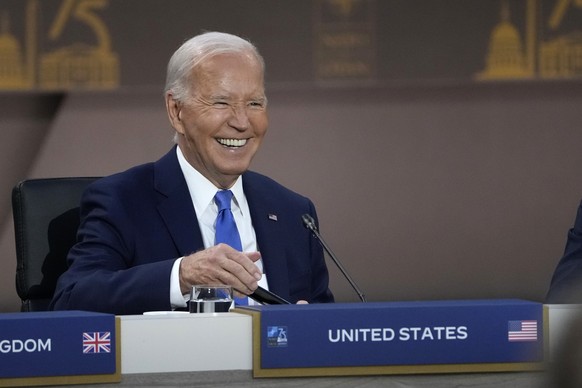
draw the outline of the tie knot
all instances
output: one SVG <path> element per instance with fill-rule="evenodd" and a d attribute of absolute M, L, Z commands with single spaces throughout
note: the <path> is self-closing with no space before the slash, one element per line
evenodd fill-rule
<path fill-rule="evenodd" d="M 226 209 L 230 209 L 231 207 L 231 200 L 233 196 L 233 193 L 229 190 L 221 190 L 216 193 L 215 197 L 215 201 L 218 207 L 219 212 Z"/>

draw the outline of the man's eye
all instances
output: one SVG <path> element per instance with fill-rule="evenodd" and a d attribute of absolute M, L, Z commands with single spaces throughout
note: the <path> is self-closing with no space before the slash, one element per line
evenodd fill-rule
<path fill-rule="evenodd" d="M 224 101 L 217 101 L 213 103 L 214 106 L 221 107 L 227 107 L 228 105 L 228 103 Z"/>

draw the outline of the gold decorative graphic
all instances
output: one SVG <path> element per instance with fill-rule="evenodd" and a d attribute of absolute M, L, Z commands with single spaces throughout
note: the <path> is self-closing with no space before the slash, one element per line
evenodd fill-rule
<path fill-rule="evenodd" d="M 503 2 L 501 13 L 501 21 L 493 30 L 490 37 L 489 48 L 487 55 L 485 71 L 477 75 L 477 79 L 490 79 L 525 78 L 533 76 L 533 73 L 528 65 L 524 51 L 522 41 L 518 29 L 511 23 L 509 5 Z"/>
<path fill-rule="evenodd" d="M 8 12 L 2 14 L 0 38 L 0 88 L 5 89 L 24 89 L 28 86 L 25 77 L 24 64 L 22 50 L 20 43 L 14 36 L 10 34 L 9 21 Z"/>
<path fill-rule="evenodd" d="M 337 14 L 347 18 L 351 14 L 352 14 L 354 8 L 355 2 L 360 0 L 328 0 L 332 10 Z"/>
<path fill-rule="evenodd" d="M 23 50 L 19 41 L 10 31 L 10 20 L 8 12 L 3 13 L 2 19 L 0 51 L 2 55 L 0 55 L 0 89 L 14 90 L 29 89 L 33 88 L 34 82 L 34 64 L 36 48 L 36 15 L 38 8 L 38 4 L 37 0 L 31 0 L 27 3 L 25 12 L 26 16 L 26 31 L 24 56 Z"/>
<path fill-rule="evenodd" d="M 111 53 L 101 52 L 96 48 L 82 44 L 78 44 L 70 47 L 63 48 L 49 54 L 44 55 L 41 59 L 40 74 L 40 86 L 44 89 L 71 89 L 75 88 L 90 89 L 110 89 L 116 87 L 119 83 L 118 71 L 119 65 L 117 57 Z"/>
<path fill-rule="evenodd" d="M 555 30 L 560 26 L 565 15 L 572 5 L 582 9 L 582 0 L 557 0 L 556 4 L 552 13 L 549 19 L 548 26 L 549 24 L 550 29 Z"/>
<path fill-rule="evenodd" d="M 582 77 L 582 34 L 580 30 L 559 34 L 560 28 L 565 16 L 571 11 L 573 7 L 582 8 L 582 0 L 557 0 L 554 4 L 552 11 L 547 17 L 547 28 L 553 34 L 558 34 L 552 38 L 542 39 L 542 33 L 536 19 L 536 14 L 543 19 L 544 15 L 538 12 L 540 0 L 526 0 L 526 46 L 525 53 L 522 49 L 520 34 L 517 28 L 511 24 L 510 20 L 507 0 L 502 5 L 502 21 L 493 29 L 486 58 L 486 69 L 475 76 L 479 80 L 506 79 L 521 79 L 531 77 L 537 77 L 546 79 Z"/>
<path fill-rule="evenodd" d="M 54 40 L 59 37 L 66 23 L 71 16 L 77 20 L 89 26 L 96 35 L 98 44 L 94 46 L 78 43 L 54 51 L 43 55 L 40 61 L 40 86 L 44 89 L 70 89 L 74 88 L 89 89 L 108 89 L 115 88 L 119 83 L 119 63 L 117 55 L 111 51 L 110 39 L 106 27 L 101 20 L 92 13 L 92 9 L 106 8 L 107 0 L 65 0 L 51 29 L 49 37 Z"/>
<path fill-rule="evenodd" d="M 541 43 L 539 55 L 539 68 L 540 76 L 544 78 L 570 78 L 582 76 L 582 32 L 578 30 Z M 548 22 L 548 26 L 551 31 L 558 30 L 565 16 L 572 6 L 582 8 L 582 0 L 558 0 Z"/>
<path fill-rule="evenodd" d="M 562 36 L 550 41 L 542 43 L 540 47 L 540 56 L 539 61 L 540 76 L 546 78 L 570 78 L 582 75 L 582 33 L 575 32 L 566 36 Z"/>
<path fill-rule="evenodd" d="M 375 32 L 375 20 L 374 16 L 375 0 L 319 0 L 315 5 L 316 14 L 315 21 L 316 38 L 315 43 L 316 77 L 321 80 L 369 79 L 375 75 L 376 61 Z"/>
<path fill-rule="evenodd" d="M 94 11 L 106 8 L 109 0 L 62 0 L 59 10 L 48 34 L 47 40 L 58 42 L 63 36 L 64 27 L 72 21 L 81 23 L 89 28 L 95 35 L 97 44 L 93 45 L 83 42 L 76 42 L 66 47 L 61 47 L 46 53 L 39 52 L 38 41 L 37 21 L 39 17 L 40 9 L 38 0 L 28 0 L 26 4 L 25 19 L 25 39 L 24 50 L 18 39 L 11 33 L 8 14 L 4 11 L 0 24 L 0 89 L 11 90 L 40 88 L 54 90 L 84 89 L 95 90 L 118 88 L 120 81 L 120 65 L 118 55 L 112 51 L 111 41 L 107 27 Z"/>

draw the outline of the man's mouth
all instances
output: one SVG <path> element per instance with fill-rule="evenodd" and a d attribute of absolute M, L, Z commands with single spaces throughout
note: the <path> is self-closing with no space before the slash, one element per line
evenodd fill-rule
<path fill-rule="evenodd" d="M 247 139 L 235 139 L 217 138 L 216 140 L 222 145 L 226 147 L 238 148 L 243 146 L 247 143 Z"/>

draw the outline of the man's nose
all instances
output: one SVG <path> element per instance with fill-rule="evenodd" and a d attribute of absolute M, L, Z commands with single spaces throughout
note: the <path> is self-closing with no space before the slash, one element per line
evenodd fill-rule
<path fill-rule="evenodd" d="M 232 127 L 240 131 L 244 131 L 248 129 L 250 125 L 249 118 L 245 106 L 236 105 L 232 109 L 232 115 L 228 123 Z"/>

